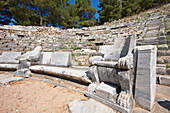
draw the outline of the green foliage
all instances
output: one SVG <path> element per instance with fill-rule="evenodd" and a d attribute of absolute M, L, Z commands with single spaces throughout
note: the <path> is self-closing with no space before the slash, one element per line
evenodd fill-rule
<path fill-rule="evenodd" d="M 124 17 L 133 15 L 145 10 L 153 7 L 156 5 L 164 3 L 168 3 L 168 0 L 98 0 L 100 1 L 100 5 L 98 6 L 102 9 L 99 11 L 100 17 L 100 23 L 97 23 L 97 21 L 95 18 L 96 9 L 91 6 L 91 0 L 75 0 L 75 4 L 71 4 L 69 0 L 0 0 L 0 24 L 8 24 L 10 23 L 12 18 L 14 19 L 13 24 L 16 24 L 28 26 L 30 25 L 35 26 L 39 25 L 42 26 L 59 26 L 64 28 L 81 27 L 79 26 L 86 27 L 94 25 L 102 24 L 105 22 L 110 22 Z"/>
<path fill-rule="evenodd" d="M 9 24 L 11 22 L 12 16 L 11 12 L 9 11 L 9 7 L 7 3 L 8 3 L 7 0 L 0 0 L 0 24 L 5 25 L 5 24 Z"/>
<path fill-rule="evenodd" d="M 120 19 L 121 17 L 121 4 L 120 0 L 98 0 L 100 1 L 100 5 L 99 7 L 103 10 L 99 11 L 100 17 L 100 24 L 104 24 L 102 23 L 107 22 L 109 21 L 110 22 L 114 20 Z"/>
<path fill-rule="evenodd" d="M 29 77 L 32 77 L 32 74 L 29 74 Z"/>
<path fill-rule="evenodd" d="M 9 9 L 12 14 L 13 14 L 13 19 L 14 17 L 15 22 L 13 22 L 13 24 L 26 25 L 24 26 L 33 25 L 39 25 L 38 22 L 39 24 L 39 20 L 35 10 L 32 8 L 27 8 L 29 7 L 33 7 L 30 1 L 31 0 L 8 0 L 9 6 L 10 6 Z"/>
<path fill-rule="evenodd" d="M 49 16 L 48 17 L 49 23 L 53 25 L 53 26 L 57 26 L 59 23 L 59 25 L 65 27 L 63 28 L 78 27 L 76 24 L 77 22 L 78 24 L 79 18 L 76 14 L 76 9 L 75 5 L 72 5 L 68 0 L 64 0 L 62 1 L 61 2 L 57 4 L 53 1 L 52 5 L 53 3 L 53 5 L 50 10 Z"/>
<path fill-rule="evenodd" d="M 108 22 L 119 19 L 125 17 L 140 13 L 142 11 L 146 10 L 155 6 L 162 3 L 168 3 L 168 1 L 166 0 L 98 0 L 100 1 L 100 5 L 101 11 L 99 11 L 100 17 L 100 24 L 103 24 L 104 22 Z"/>
<path fill-rule="evenodd" d="M 76 9 L 76 13 L 79 18 L 79 23 L 77 23 L 83 27 L 85 27 L 95 25 L 96 22 L 95 17 L 96 9 L 91 6 L 91 0 L 76 0 L 75 2 L 75 6 L 77 10 Z"/>

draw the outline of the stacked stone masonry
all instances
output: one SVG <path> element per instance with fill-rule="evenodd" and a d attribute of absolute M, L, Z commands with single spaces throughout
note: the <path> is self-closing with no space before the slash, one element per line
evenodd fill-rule
<path fill-rule="evenodd" d="M 158 47 L 157 58 L 157 77 L 159 83 L 163 83 L 161 81 L 162 75 L 165 79 L 170 73 L 170 17 L 169 10 L 170 4 L 165 5 L 165 6 L 147 11 L 134 16 L 129 17 L 109 23 L 105 23 L 104 25 L 98 26 L 88 27 L 84 27 L 80 29 L 75 28 L 71 29 L 62 29 L 54 27 L 49 27 L 27 26 L 9 26 L 5 25 L 0 27 L 0 56 L 3 51 L 7 51 L 20 52 L 24 53 L 28 51 L 32 50 L 38 45 L 42 46 L 43 52 L 63 51 L 72 52 L 72 64 L 78 66 L 76 65 L 83 66 L 89 66 L 88 61 L 89 57 L 96 55 L 98 51 L 100 45 L 110 45 L 114 43 L 114 38 L 123 35 L 132 34 L 136 34 L 137 38 L 137 45 L 155 45 Z"/>

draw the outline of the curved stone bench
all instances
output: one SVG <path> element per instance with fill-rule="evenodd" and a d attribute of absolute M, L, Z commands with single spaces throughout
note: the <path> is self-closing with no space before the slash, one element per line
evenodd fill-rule
<path fill-rule="evenodd" d="M 61 67 L 51 66 L 35 65 L 36 66 L 31 66 L 29 69 L 33 72 L 48 74 L 61 77 L 70 79 L 85 83 L 91 83 L 91 81 L 88 77 L 88 73 L 87 70 L 80 69 L 68 67 Z"/>
<path fill-rule="evenodd" d="M 33 72 L 48 74 L 61 77 L 85 83 L 91 83 L 91 81 L 88 77 L 88 75 L 87 70 L 83 69 L 81 69 L 70 67 L 72 62 L 72 57 L 71 52 L 42 52 L 41 55 L 40 60 L 38 65 L 31 66 L 29 69 Z"/>

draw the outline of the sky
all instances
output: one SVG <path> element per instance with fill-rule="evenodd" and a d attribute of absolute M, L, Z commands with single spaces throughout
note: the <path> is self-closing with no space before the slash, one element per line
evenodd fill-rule
<path fill-rule="evenodd" d="M 92 8 L 93 7 L 97 9 L 97 11 L 101 9 L 97 6 L 100 4 L 99 0 L 91 0 L 92 4 Z M 97 12 L 96 11 L 95 18 L 98 19 L 99 22 L 99 13 Z M 75 0 L 70 0 L 73 5 L 75 2 Z"/>

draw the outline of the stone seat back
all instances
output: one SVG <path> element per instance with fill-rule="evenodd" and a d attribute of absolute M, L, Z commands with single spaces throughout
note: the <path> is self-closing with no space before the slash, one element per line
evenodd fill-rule
<path fill-rule="evenodd" d="M 0 60 L 0 64 L 19 64 L 19 60 L 16 60 L 15 58 L 20 55 L 21 55 L 21 52 L 3 52 L 1 57 Z"/>
<path fill-rule="evenodd" d="M 99 50 L 99 54 L 100 53 L 104 55 L 104 61 L 118 61 L 120 57 L 121 58 L 124 57 L 135 48 L 136 43 L 135 42 L 135 36 L 133 35 L 125 35 L 114 39 L 114 44 L 112 45 L 108 45 L 100 46 Z"/>
<path fill-rule="evenodd" d="M 43 65 L 56 66 L 61 67 L 67 67 L 71 66 L 72 56 L 71 52 L 42 52 L 41 55 L 39 63 L 41 65 Z"/>

